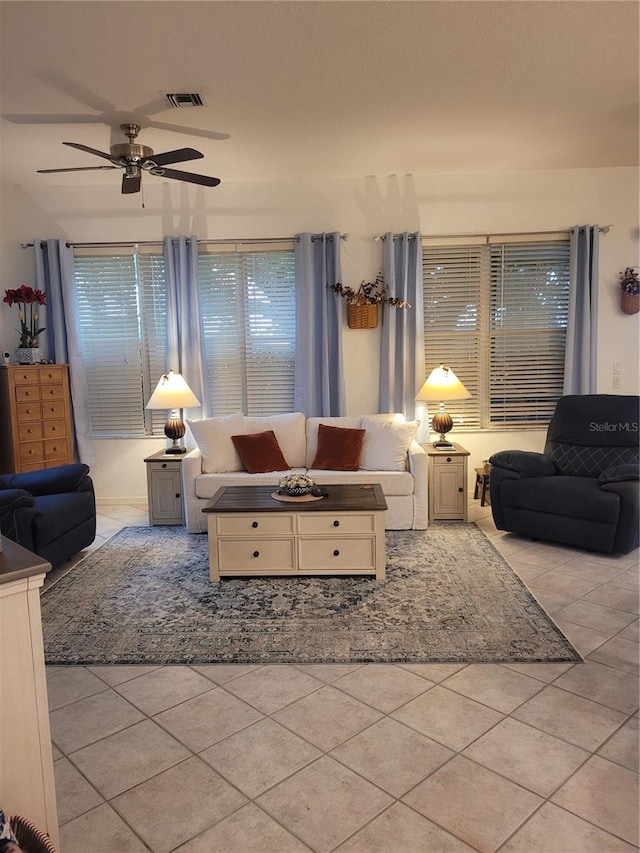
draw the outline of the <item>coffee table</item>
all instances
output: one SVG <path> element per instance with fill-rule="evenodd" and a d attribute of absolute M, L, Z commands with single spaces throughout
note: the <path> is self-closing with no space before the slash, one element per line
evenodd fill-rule
<path fill-rule="evenodd" d="M 375 575 L 378 582 L 385 579 L 385 558 L 384 513 L 387 506 L 380 484 L 366 485 L 349 484 L 326 486 L 327 496 L 312 502 L 280 502 L 271 496 L 278 489 L 273 486 L 232 486 L 220 488 L 203 510 L 208 516 L 210 575 L 211 583 L 217 582 L 221 576 L 292 575 Z"/>

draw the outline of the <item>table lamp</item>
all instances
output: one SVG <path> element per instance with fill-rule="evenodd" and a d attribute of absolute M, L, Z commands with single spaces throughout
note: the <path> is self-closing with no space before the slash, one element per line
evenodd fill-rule
<path fill-rule="evenodd" d="M 179 410 L 182 409 L 200 406 L 201 404 L 181 375 L 170 370 L 160 378 L 160 379 L 146 406 L 149 409 L 169 409 L 170 413 L 164 428 L 165 435 L 174 443 L 166 449 L 166 454 L 178 454 L 185 453 L 186 449 L 178 444 L 179 439 L 184 436 L 186 430 L 185 423 L 181 420 Z"/>
<path fill-rule="evenodd" d="M 450 415 L 445 411 L 444 400 L 456 400 L 470 398 L 471 394 L 465 387 L 450 368 L 441 364 L 432 371 L 416 396 L 415 401 L 439 401 L 439 410 L 433 417 L 431 425 L 434 432 L 439 433 L 439 439 L 432 444 L 435 448 L 450 449 L 454 446 L 446 439 L 446 433 L 453 428 L 453 421 Z"/>

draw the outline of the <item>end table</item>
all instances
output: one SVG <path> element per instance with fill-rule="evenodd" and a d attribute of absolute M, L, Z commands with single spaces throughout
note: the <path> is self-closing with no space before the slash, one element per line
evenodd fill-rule
<path fill-rule="evenodd" d="M 441 450 L 436 448 L 431 444 L 424 444 L 428 465 L 428 495 L 429 521 L 467 521 L 467 465 L 470 452 L 458 444 L 453 444 L 452 448 Z"/>
<path fill-rule="evenodd" d="M 176 454 L 168 454 L 164 451 L 160 451 L 144 459 L 147 466 L 148 509 L 150 525 L 184 525 L 185 520 L 184 505 L 182 490 L 182 457 Z"/>

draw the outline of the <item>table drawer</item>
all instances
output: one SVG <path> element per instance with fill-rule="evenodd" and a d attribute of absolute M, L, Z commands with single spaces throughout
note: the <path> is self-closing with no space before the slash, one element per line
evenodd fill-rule
<path fill-rule="evenodd" d="M 306 513 L 298 515 L 298 532 L 302 534 L 328 534 L 333 533 L 337 535 L 349 533 L 373 533 L 375 529 L 375 519 L 373 513 L 364 513 L 360 514 L 353 512 L 348 514 L 314 513 Z"/>
<path fill-rule="evenodd" d="M 26 385 L 17 385 L 15 388 L 15 398 L 18 403 L 22 402 L 37 401 L 41 400 L 41 391 L 40 386 L 24 384 Z"/>
<path fill-rule="evenodd" d="M 295 554 L 294 539 L 256 539 L 251 540 L 247 539 L 218 539 L 218 548 L 220 572 L 231 571 L 243 571 L 255 573 L 285 571 L 292 572 L 295 568 Z"/>
<path fill-rule="evenodd" d="M 27 422 L 19 424 L 18 435 L 18 440 L 21 442 L 31 441 L 44 438 L 44 434 L 43 425 L 40 421 Z"/>
<path fill-rule="evenodd" d="M 51 421 L 45 421 L 43 424 L 44 437 L 49 438 L 66 438 L 66 422 L 63 420 L 53 420 Z"/>
<path fill-rule="evenodd" d="M 264 514 L 217 514 L 217 535 L 249 535 L 294 534 L 294 515 L 289 515 L 262 513 Z"/>
<path fill-rule="evenodd" d="M 19 443 L 20 463 L 31 464 L 43 461 L 44 459 L 44 445 L 42 441 L 28 441 Z"/>
<path fill-rule="evenodd" d="M 319 570 L 323 569 L 328 571 L 365 570 L 375 571 L 375 537 L 331 538 L 299 538 L 299 571 Z"/>
<path fill-rule="evenodd" d="M 17 419 L 20 424 L 31 421 L 42 419 L 42 405 L 38 402 L 30 403 L 26 403 L 17 403 L 16 406 Z"/>

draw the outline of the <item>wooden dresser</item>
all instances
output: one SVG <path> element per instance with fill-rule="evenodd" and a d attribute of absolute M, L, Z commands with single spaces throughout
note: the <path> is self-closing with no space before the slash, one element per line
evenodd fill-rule
<path fill-rule="evenodd" d="M 68 365 L 55 365 L 0 366 L 0 473 L 17 473 L 62 465 L 73 461 L 73 448 L 68 371 Z"/>

